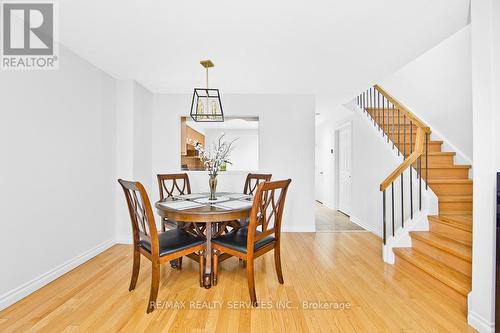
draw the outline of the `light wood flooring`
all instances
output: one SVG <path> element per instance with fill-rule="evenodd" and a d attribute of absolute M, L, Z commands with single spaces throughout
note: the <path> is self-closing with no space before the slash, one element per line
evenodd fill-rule
<path fill-rule="evenodd" d="M 316 232 L 335 232 L 358 231 L 365 231 L 365 229 L 350 221 L 348 216 L 336 210 L 331 209 L 316 201 L 315 206 L 315 214 Z"/>
<path fill-rule="evenodd" d="M 465 310 L 451 304 L 449 299 L 424 283 L 420 276 L 401 267 L 386 264 L 381 261 L 381 240 L 370 233 L 287 233 L 283 235 L 282 256 L 285 285 L 278 284 L 271 252 L 256 260 L 256 287 L 258 300 L 267 307 L 252 309 L 237 302 L 249 300 L 245 271 L 235 258 L 231 258 L 221 264 L 218 285 L 208 290 L 199 287 L 197 265 L 185 258 L 182 271 L 172 269 L 167 265 L 163 266 L 158 300 L 177 302 L 179 308 L 183 303 L 186 308 L 157 309 L 149 315 L 145 313 L 150 281 L 150 269 L 147 260 L 143 260 L 136 290 L 128 292 L 131 263 L 131 245 L 116 245 L 12 306 L 0 312 L 0 332 L 234 332 L 468 332 L 475 331 L 466 325 Z M 350 306 L 344 309 L 310 310 L 301 308 L 304 301 L 331 306 Z M 214 309 L 196 309 L 220 301 L 225 302 Z M 291 306 L 285 309 L 277 309 L 276 303 Z M 239 303 L 243 308 L 233 309 Z"/>

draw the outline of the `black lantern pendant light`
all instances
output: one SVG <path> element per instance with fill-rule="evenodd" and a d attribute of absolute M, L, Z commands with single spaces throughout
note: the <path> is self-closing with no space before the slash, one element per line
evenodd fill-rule
<path fill-rule="evenodd" d="M 208 69 L 215 66 L 214 65 L 211 60 L 200 61 L 200 63 L 206 70 L 206 88 L 195 88 L 192 100 L 191 110 L 190 114 L 193 120 L 197 122 L 223 122 L 224 118 L 219 89 L 209 89 L 208 82 Z"/>

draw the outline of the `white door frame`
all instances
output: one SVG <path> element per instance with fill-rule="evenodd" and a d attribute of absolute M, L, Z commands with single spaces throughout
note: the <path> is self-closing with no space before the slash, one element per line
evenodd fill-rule
<path fill-rule="evenodd" d="M 347 215 L 350 215 L 350 208 L 352 200 L 352 191 L 351 191 L 349 207 L 346 209 L 342 210 L 340 204 L 339 196 L 340 190 L 340 153 L 339 136 L 339 132 L 343 129 L 350 127 L 350 137 L 349 139 L 351 143 L 350 146 L 351 151 L 349 157 L 351 160 L 351 171 L 352 169 L 352 121 L 349 121 L 335 128 L 335 147 L 336 151 L 335 166 L 335 201 L 337 209 Z"/>

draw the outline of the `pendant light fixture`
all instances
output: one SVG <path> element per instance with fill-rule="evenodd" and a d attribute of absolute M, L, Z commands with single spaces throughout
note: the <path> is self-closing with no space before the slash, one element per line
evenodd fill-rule
<path fill-rule="evenodd" d="M 208 69 L 215 66 L 214 65 L 211 60 L 204 60 L 199 62 L 206 70 L 206 88 L 195 88 L 193 95 L 190 115 L 195 122 L 224 122 L 224 117 L 219 90 L 217 89 L 209 89 L 208 80 Z"/>

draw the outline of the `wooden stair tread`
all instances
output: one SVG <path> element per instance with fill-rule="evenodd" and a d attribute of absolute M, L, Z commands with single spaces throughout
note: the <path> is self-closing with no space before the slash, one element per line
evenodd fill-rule
<path fill-rule="evenodd" d="M 403 134 L 409 135 L 407 136 L 411 135 L 416 136 L 417 132 L 416 130 L 411 131 L 407 129 L 405 134 L 405 132 L 403 128 L 402 132 L 397 130 L 397 124 L 393 127 L 396 127 L 394 130 L 391 125 L 390 123 L 389 126 L 391 128 L 389 128 L 385 131 L 386 133 L 398 135 L 396 134 L 400 133 L 402 137 Z M 399 126 L 403 127 L 403 123 Z"/>
<path fill-rule="evenodd" d="M 429 165 L 428 168 L 431 169 L 470 169 L 471 167 L 471 165 L 441 165 L 437 164 L 439 165 Z M 426 168 L 423 162 L 422 166 L 422 170 Z"/>
<path fill-rule="evenodd" d="M 464 218 L 462 217 L 467 216 L 469 216 L 465 214 L 463 215 L 448 215 L 432 216 L 428 216 L 429 220 L 430 220 L 437 223 L 445 224 L 458 229 L 469 232 L 472 232 L 472 217 L 469 222 Z"/>
<path fill-rule="evenodd" d="M 428 155 L 433 156 L 454 156 L 457 154 L 454 152 L 428 152 Z"/>
<path fill-rule="evenodd" d="M 429 143 L 429 145 L 442 145 L 443 143 L 443 141 L 439 140 L 431 140 L 427 143 Z M 407 140 L 406 145 L 410 145 L 410 144 L 414 145 L 416 143 L 414 142 L 411 143 L 408 141 Z M 404 144 L 403 140 L 402 142 L 401 140 L 401 144 Z M 425 150 L 424 153 L 423 155 L 425 155 Z M 396 141 L 395 143 L 397 143 Z"/>
<path fill-rule="evenodd" d="M 446 213 L 443 214 L 450 216 L 459 215 L 464 215 L 471 214 L 471 210 L 460 210 L 450 211 L 446 210 Z"/>
<path fill-rule="evenodd" d="M 427 154 L 429 158 L 429 163 L 432 163 L 432 165 L 443 165 L 445 166 L 454 165 L 454 161 L 453 158 L 457 155 L 453 152 L 430 151 L 429 152 L 428 150 Z M 423 164 L 423 168 L 425 165 L 425 160 L 427 157 L 425 153 L 422 156 Z M 435 161 L 435 159 L 442 158 L 444 157 L 447 158 L 444 162 Z M 406 156 L 410 156 L 410 152 L 406 152 Z"/>
<path fill-rule="evenodd" d="M 462 295 L 465 296 L 469 293 L 471 285 L 471 281 L 469 277 L 440 263 L 436 260 L 422 253 L 411 248 L 394 248 L 394 253 L 399 257 L 407 261 L 438 280 L 455 290 Z"/>
<path fill-rule="evenodd" d="M 470 179 L 458 179 L 449 178 L 451 179 L 444 178 L 446 179 L 428 179 L 428 183 L 431 184 L 471 184 L 474 182 Z"/>
<path fill-rule="evenodd" d="M 451 219 L 447 219 L 436 216 L 428 216 L 429 226 L 429 232 L 444 236 L 445 237 L 453 239 L 453 240 L 464 244 L 470 247 L 472 246 L 472 226 L 471 222 L 462 222 Z"/>
<path fill-rule="evenodd" d="M 425 141 L 428 144 L 420 160 L 420 176 L 426 175 L 427 182 L 435 192 L 438 197 L 439 209 L 439 216 L 428 216 L 431 231 L 414 231 L 409 233 L 413 241 L 413 248 L 392 248 L 402 266 L 408 268 L 417 274 L 421 271 L 427 273 L 420 277 L 426 279 L 430 286 L 437 286 L 444 289 L 450 295 L 454 295 L 462 300 L 467 296 L 471 288 L 472 236 L 472 181 L 469 177 L 471 165 L 455 165 L 456 152 L 442 152 L 443 140 L 434 140 L 426 134 Z M 396 148 L 406 157 L 411 154 L 417 137 L 418 121 L 411 118 L 407 119 L 405 112 L 410 112 L 402 108 L 403 111 L 373 105 L 365 108 L 369 115 Z M 412 166 L 417 166 L 417 161 Z"/>
<path fill-rule="evenodd" d="M 398 120 L 397 116 L 393 118 L 390 118 L 392 117 L 386 115 L 385 117 L 380 116 L 376 116 L 376 120 L 378 124 L 388 127 L 388 130 L 393 130 L 395 131 L 398 127 L 402 128 L 405 126 L 409 129 L 411 127 L 415 128 L 414 129 L 418 128 L 418 125 L 407 120 L 405 124 L 403 119 L 401 118 L 400 122 L 398 122 Z M 416 131 L 415 130 L 412 132 L 416 133 Z M 410 134 L 409 131 L 408 134 Z"/>
<path fill-rule="evenodd" d="M 438 200 L 441 202 L 472 202 L 473 198 L 472 196 L 439 196 Z"/>
<path fill-rule="evenodd" d="M 462 223 L 470 225 L 472 225 L 472 223 L 473 219 L 472 214 L 454 215 L 440 214 L 439 217 L 440 219 L 456 221 Z"/>
<path fill-rule="evenodd" d="M 431 232 L 427 232 L 410 232 L 411 237 L 417 239 L 441 250 L 449 253 L 466 261 L 471 262 L 472 260 L 472 251 L 471 247 L 465 244 L 443 236 Z"/>
<path fill-rule="evenodd" d="M 443 143 L 443 141 L 439 140 L 432 140 L 428 142 L 430 146 L 431 145 L 442 145 Z M 410 146 L 411 144 L 412 146 L 416 143 L 414 142 L 411 143 L 408 141 L 407 140 L 406 145 Z M 401 145 L 405 145 L 405 144 L 402 140 L 401 143 Z M 396 144 L 398 144 L 398 142 L 393 142 Z M 425 155 L 425 150 L 424 153 L 423 155 Z"/>

